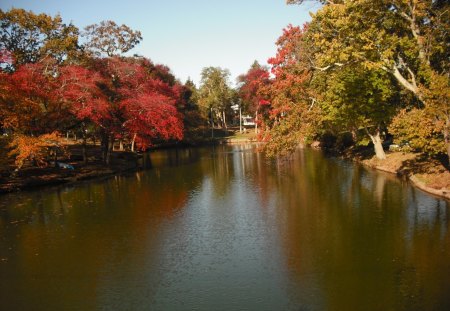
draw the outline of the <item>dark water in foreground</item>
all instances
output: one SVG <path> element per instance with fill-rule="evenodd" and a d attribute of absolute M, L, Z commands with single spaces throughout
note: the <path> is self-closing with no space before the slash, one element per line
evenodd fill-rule
<path fill-rule="evenodd" d="M 353 164 L 308 150 L 300 151 L 288 162 L 268 162 L 250 146 L 222 146 L 201 149 L 161 151 L 152 154 L 153 170 L 74 186 L 0 196 L 0 310 L 395 310 L 450 310 L 450 203 L 430 196 L 387 174 L 369 171 Z"/>

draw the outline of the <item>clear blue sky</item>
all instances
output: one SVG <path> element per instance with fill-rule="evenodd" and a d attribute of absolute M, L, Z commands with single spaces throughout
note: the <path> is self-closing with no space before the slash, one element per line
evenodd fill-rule
<path fill-rule="evenodd" d="M 276 50 L 275 41 L 280 35 L 283 28 L 289 24 L 300 25 L 310 20 L 309 11 L 316 11 L 319 6 L 314 2 L 308 2 L 301 6 L 287 6 L 284 0 L 190 0 L 131 0 L 119 1 L 79 0 L 75 1 L 63 0 L 0 0 L 0 8 L 4 11 L 13 7 L 31 10 L 36 13 L 45 13 L 53 16 L 58 12 L 66 23 L 71 22 L 81 29 L 90 24 L 97 23 L 103 20 L 114 20 L 118 25 L 123 23 L 142 32 L 143 40 L 132 52 L 142 55 L 157 63 L 161 63 L 170 67 L 175 76 L 183 82 L 189 77 L 198 85 L 202 68 L 210 65 L 230 69 L 232 83 L 239 74 L 246 72 L 255 59 L 265 65 L 268 58 L 275 55 Z"/>

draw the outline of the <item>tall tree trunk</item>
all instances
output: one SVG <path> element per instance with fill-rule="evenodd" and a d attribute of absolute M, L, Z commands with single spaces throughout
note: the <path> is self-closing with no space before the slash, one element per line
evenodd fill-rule
<path fill-rule="evenodd" d="M 226 121 L 226 117 L 225 110 L 222 111 L 223 119 L 223 123 L 225 131 L 225 135 L 228 135 L 228 130 Z"/>
<path fill-rule="evenodd" d="M 57 158 L 57 149 L 55 146 L 53 151 L 54 153 L 54 167 L 56 168 L 58 167 Z"/>
<path fill-rule="evenodd" d="M 113 149 L 114 143 L 114 139 L 112 135 L 110 135 L 108 141 L 107 149 L 106 160 L 106 164 L 110 165 L 109 164 L 111 163 L 111 156 Z"/>
<path fill-rule="evenodd" d="M 258 109 L 255 114 L 255 133 L 258 134 Z"/>
<path fill-rule="evenodd" d="M 448 164 L 450 168 L 450 114 L 446 119 L 446 124 L 445 124 L 443 132 L 444 132 L 444 138 L 447 154 L 448 160 Z"/>
<path fill-rule="evenodd" d="M 356 144 L 357 140 L 358 140 L 358 136 L 357 129 L 353 128 L 351 131 L 352 139 L 354 144 Z"/>
<path fill-rule="evenodd" d="M 225 110 L 222 111 L 223 119 L 224 128 L 227 129 L 226 117 Z"/>
<path fill-rule="evenodd" d="M 386 159 L 386 155 L 383 148 L 382 143 L 380 132 L 381 132 L 379 128 L 377 128 L 375 134 L 373 135 L 366 129 L 367 134 L 368 134 L 372 141 L 374 145 L 374 147 L 375 153 L 377 158 L 382 160 Z"/>
<path fill-rule="evenodd" d="M 109 141 L 108 136 L 106 133 L 101 133 L 101 150 L 102 160 L 105 164 L 107 162 L 108 144 L 109 144 L 108 141 Z"/>
<path fill-rule="evenodd" d="M 220 110 L 217 110 L 216 113 L 216 119 L 218 120 L 217 125 L 221 127 L 223 130 L 224 126 L 224 123 L 222 114 Z"/>
<path fill-rule="evenodd" d="M 136 132 L 133 136 L 131 144 L 131 151 L 134 152 L 135 150 L 135 146 Z"/>
<path fill-rule="evenodd" d="M 86 131 L 84 123 L 82 125 L 82 150 L 83 164 L 86 165 L 88 161 L 87 156 L 87 138 Z"/>

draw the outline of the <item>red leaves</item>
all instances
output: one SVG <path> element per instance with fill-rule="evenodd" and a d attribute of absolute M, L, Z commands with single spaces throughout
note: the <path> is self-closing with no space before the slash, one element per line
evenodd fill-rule
<path fill-rule="evenodd" d="M 276 43 L 278 47 L 276 56 L 268 59 L 268 63 L 272 66 L 271 72 L 276 76 L 282 75 L 282 69 L 283 67 L 296 64 L 301 52 L 299 49 L 300 46 L 299 41 L 303 39 L 303 35 L 307 27 L 306 24 L 302 30 L 299 26 L 294 26 L 290 25 L 283 29 L 283 33 L 278 39 Z"/>
<path fill-rule="evenodd" d="M 267 90 L 267 94 L 271 101 L 272 105 L 271 118 L 276 119 L 284 115 L 291 110 L 294 105 L 305 105 L 307 110 L 309 105 L 304 104 L 309 100 L 308 88 L 307 86 L 311 79 L 310 65 L 306 49 L 307 45 L 305 44 L 303 39 L 307 29 L 308 25 L 301 28 L 297 26 L 288 25 L 283 31 L 283 33 L 277 41 L 278 47 L 276 56 L 269 59 L 268 63 L 272 65 L 271 71 L 274 77 L 270 86 Z"/>
<path fill-rule="evenodd" d="M 259 65 L 260 64 L 255 63 L 248 71 L 246 74 L 240 76 L 239 79 L 242 84 L 239 90 L 239 93 L 244 102 L 247 104 L 249 112 L 254 112 L 258 109 L 258 105 L 266 101 L 262 98 L 266 95 L 264 89 L 270 84 L 269 75 L 268 69 Z"/>
<path fill-rule="evenodd" d="M 162 94 L 152 93 L 154 94 L 142 94 L 138 96 L 127 99 L 121 102 L 121 108 L 124 112 L 124 115 L 127 120 L 124 124 L 124 128 L 130 133 L 136 133 L 139 138 L 140 147 L 144 149 L 151 144 L 153 139 L 160 138 L 165 140 L 174 139 L 182 140 L 183 134 L 183 124 L 174 104 L 175 100 L 168 97 Z"/>
<path fill-rule="evenodd" d="M 148 60 L 110 58 L 101 61 L 101 72 L 105 88 L 105 92 L 109 94 L 108 111 L 111 119 L 102 125 L 109 133 L 113 133 L 117 136 L 124 136 L 132 137 L 136 134 L 138 146 L 143 149 L 152 144 L 155 139 L 161 139 L 165 140 L 174 139 L 181 140 L 183 136 L 183 122 L 175 106 L 181 99 L 182 88 L 179 84 L 170 85 L 171 81 L 167 67 L 161 66 L 155 66 Z M 166 77 L 168 81 L 164 81 L 159 77 Z"/>
<path fill-rule="evenodd" d="M 271 103 L 267 100 L 262 99 L 259 101 L 259 105 L 262 106 L 269 106 L 270 104 Z"/>
<path fill-rule="evenodd" d="M 72 113 L 80 120 L 87 119 L 98 125 L 106 132 L 116 137 L 127 138 L 131 139 L 135 135 L 139 147 L 146 148 L 156 139 L 183 139 L 183 124 L 181 118 L 176 109 L 176 104 L 180 101 L 182 88 L 177 84 L 172 86 L 167 82 L 163 81 L 158 77 L 166 77 L 170 74 L 168 68 L 163 66 L 154 66 L 149 60 L 132 58 L 126 59 L 114 57 L 95 61 L 92 71 L 76 66 L 68 66 L 61 69 L 60 82 L 64 87 L 61 94 L 65 100 L 71 101 Z"/>
<path fill-rule="evenodd" d="M 95 126 L 110 137 L 119 137 L 131 140 L 135 137 L 139 148 L 145 149 L 156 140 L 181 140 L 183 136 L 183 124 L 182 117 L 177 110 L 177 105 L 183 102 L 182 97 L 183 87 L 176 82 L 166 66 L 154 66 L 149 60 L 110 58 L 95 60 L 93 66 L 89 69 L 76 65 L 58 66 L 52 63 L 25 64 L 12 73 L 0 72 L 0 127 L 8 129 L 14 133 L 14 152 L 19 167 L 27 159 L 33 159 L 38 165 L 43 159 L 43 150 L 48 147 L 45 143 L 47 134 L 56 130 L 63 131 L 74 128 L 83 122 L 83 131 L 87 123 Z"/>
<path fill-rule="evenodd" d="M 60 88 L 59 93 L 61 100 L 70 103 L 70 112 L 80 120 L 89 120 L 98 125 L 100 125 L 103 120 L 108 118 L 108 104 L 105 96 L 98 87 L 98 84 L 102 82 L 102 77 L 97 73 L 82 67 L 73 65 L 71 66 L 65 66 L 61 68 L 58 80 Z"/>
<path fill-rule="evenodd" d="M 50 64 L 28 64 L 21 67 L 12 74 L 2 73 L 0 77 L 0 83 L 2 91 L 2 95 L 0 99 L 0 120 L 3 127 L 21 131 L 26 133 L 31 132 L 42 133 L 55 130 L 57 126 L 64 116 L 65 107 L 58 104 L 55 91 L 57 84 L 52 70 Z"/>

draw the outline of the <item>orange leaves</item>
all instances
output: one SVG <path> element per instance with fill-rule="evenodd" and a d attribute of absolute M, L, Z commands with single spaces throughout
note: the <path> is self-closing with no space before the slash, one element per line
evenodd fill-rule
<path fill-rule="evenodd" d="M 442 130 L 445 124 L 442 120 L 436 120 L 433 114 L 428 113 L 427 109 L 420 110 L 415 108 L 409 111 L 403 109 L 395 116 L 389 127 L 389 131 L 395 136 L 395 142 L 401 145 L 406 143 L 414 150 L 419 151 L 423 151 L 429 154 L 433 154 L 446 153 L 445 144 L 442 136 Z"/>
<path fill-rule="evenodd" d="M 54 153 L 58 149 L 66 154 L 66 148 L 60 144 L 61 140 L 56 131 L 50 134 L 46 134 L 36 137 L 21 135 L 15 135 L 10 145 L 12 149 L 8 155 L 15 156 L 15 164 L 19 170 L 27 160 L 35 162 L 36 165 L 40 167 L 44 167 L 48 165 L 47 159 L 52 148 Z"/>

